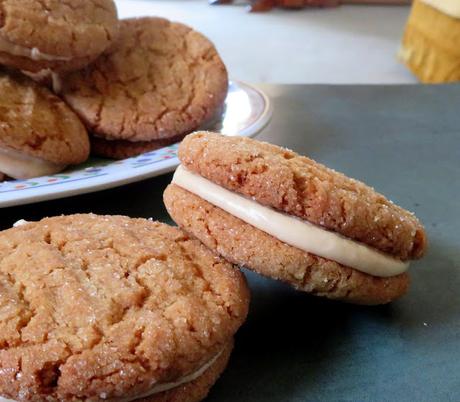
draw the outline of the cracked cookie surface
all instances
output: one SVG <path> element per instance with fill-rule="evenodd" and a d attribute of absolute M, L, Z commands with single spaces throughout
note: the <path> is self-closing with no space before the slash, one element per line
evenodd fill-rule
<path fill-rule="evenodd" d="M 188 133 L 196 129 L 212 117 L 223 104 L 228 88 L 228 76 L 224 65 L 212 43 L 201 34 L 184 25 L 159 18 L 123 19 L 120 24 L 120 34 L 117 45 L 84 70 L 64 76 L 62 80 L 62 96 L 80 116 L 94 135 L 110 140 L 147 141 L 166 139 Z"/>
<path fill-rule="evenodd" d="M 188 237 L 182 230 L 160 223 L 118 216 L 75 215 L 50 218 L 0 232 L 0 394 L 8 398 L 23 401 L 74 401 L 90 398 L 94 401 L 139 395 L 159 383 L 171 382 L 196 370 L 226 348 L 247 314 L 249 294 L 243 275 L 229 263 L 213 254 L 201 243 Z M 228 357 L 225 351 L 208 371 L 208 376 L 217 376 Z"/>
<path fill-rule="evenodd" d="M 175 222 L 186 231 L 201 241 L 208 247 L 231 262 L 248 268 L 268 277 L 286 282 L 298 289 L 316 295 L 349 302 L 370 305 L 387 303 L 405 294 L 410 283 L 408 273 L 388 278 L 375 277 L 288 245 L 217 207 L 176 185 L 170 184 L 164 194 L 164 201 L 168 211 Z"/>
<path fill-rule="evenodd" d="M 66 71 L 80 68 L 88 64 L 108 48 L 116 39 L 118 32 L 118 20 L 116 7 L 113 0 L 0 0 L 0 61 L 4 64 L 22 70 L 33 72 L 49 69 L 56 71 Z"/>
<path fill-rule="evenodd" d="M 0 147 L 11 148 L 27 155 L 39 158 L 49 162 L 61 165 L 77 164 L 86 160 L 89 155 L 89 139 L 85 128 L 75 113 L 59 98 L 53 94 L 47 89 L 38 85 L 31 80 L 21 75 L 7 72 L 0 70 Z"/>
<path fill-rule="evenodd" d="M 423 226 L 413 214 L 396 205 L 370 187 L 290 150 L 278 146 L 244 137 L 228 137 L 208 132 L 199 132 L 186 136 L 179 148 L 179 159 L 187 169 L 232 191 L 254 199 L 261 204 L 295 216 L 362 243 L 402 260 L 420 258 L 426 250 L 426 235 Z"/>

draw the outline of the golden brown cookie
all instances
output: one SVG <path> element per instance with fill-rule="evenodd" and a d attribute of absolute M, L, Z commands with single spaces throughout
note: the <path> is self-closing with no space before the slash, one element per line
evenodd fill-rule
<path fill-rule="evenodd" d="M 150 18 L 121 20 L 119 41 L 114 48 L 85 69 L 62 77 L 61 95 L 83 120 L 94 135 L 107 140 L 123 140 L 133 142 L 146 142 L 170 139 L 193 131 L 209 120 L 222 105 L 226 96 L 228 85 L 228 76 L 224 65 L 212 43 L 201 34 L 184 25 L 159 18 Z"/>
<path fill-rule="evenodd" d="M 44 70 L 61 71 L 68 71 L 84 67 L 96 58 L 112 44 L 116 38 L 118 31 L 118 20 L 116 8 L 113 0 L 73 0 L 69 1 L 53 0 L 0 0 L 0 63 L 18 69 L 36 73 Z"/>
<path fill-rule="evenodd" d="M 226 212 L 173 183 L 166 190 L 164 196 L 168 210 L 178 225 L 188 232 L 197 236 L 207 246 L 234 264 L 245 266 L 263 275 L 289 283 L 298 289 L 317 295 L 362 304 L 378 304 L 390 301 L 407 291 L 409 280 L 407 273 L 389 278 L 381 278 L 372 276 L 290 246 L 285 243 Z"/>
<path fill-rule="evenodd" d="M 320 295 L 362 304 L 386 303 L 404 294 L 408 287 L 407 260 L 422 257 L 426 247 L 426 237 L 423 227 L 414 215 L 395 205 L 366 185 L 284 148 L 242 137 L 225 137 L 214 133 L 201 132 L 186 136 L 179 149 L 179 157 L 182 164 L 165 193 L 164 200 L 169 213 L 178 225 L 233 263 L 243 265 L 264 275 L 287 282 L 299 289 Z"/>
<path fill-rule="evenodd" d="M 232 346 L 233 336 L 247 316 L 249 296 L 247 285 L 241 272 L 180 230 L 161 223 L 118 216 L 72 215 L 45 219 L 36 223 L 28 223 L 0 233 L 0 395 L 9 399 L 25 401 L 49 401 L 106 400 L 197 401 L 204 397 L 226 365 Z"/>
<path fill-rule="evenodd" d="M 242 195 L 252 197 L 260 203 L 324 227 L 405 260 L 409 258 L 418 258 L 423 254 L 426 244 L 425 232 L 421 224 L 413 214 L 396 205 L 370 187 L 285 148 L 244 137 L 227 137 L 213 133 L 201 132 L 188 136 L 180 146 L 179 155 L 181 162 L 187 169 Z"/>
<path fill-rule="evenodd" d="M 85 128 L 75 113 L 60 99 L 45 88 L 40 86 L 24 76 L 17 74 L 11 74 L 0 70 L 0 171 L 11 177 L 21 179 L 56 173 L 63 170 L 66 166 L 81 163 L 89 157 L 89 139 Z"/>

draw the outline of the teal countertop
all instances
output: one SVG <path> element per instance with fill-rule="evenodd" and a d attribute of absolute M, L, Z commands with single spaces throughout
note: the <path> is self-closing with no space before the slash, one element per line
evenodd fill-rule
<path fill-rule="evenodd" d="M 286 146 L 371 185 L 398 204 L 416 213 L 426 227 L 430 244 L 428 255 L 411 267 L 412 287 L 406 296 L 390 305 L 378 307 L 364 307 L 341 304 L 309 296 L 251 273 L 248 277 L 253 294 L 250 316 L 236 338 L 236 347 L 228 369 L 210 393 L 208 402 L 255 401 L 460 401 L 460 97 L 460 86 L 263 86 L 274 102 L 275 112 L 272 122 L 257 138 Z M 0 210 L 0 226 L 5 229 L 18 219 L 36 220 L 47 215 L 81 212 L 151 217 L 170 223 L 162 202 L 162 192 L 171 179 L 171 174 L 112 190 L 44 203 Z"/>

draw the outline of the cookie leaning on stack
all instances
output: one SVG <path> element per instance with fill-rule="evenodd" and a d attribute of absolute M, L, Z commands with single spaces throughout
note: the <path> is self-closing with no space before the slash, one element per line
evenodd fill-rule
<path fill-rule="evenodd" d="M 122 158 L 153 150 L 178 141 L 185 135 L 200 127 L 220 111 L 228 91 L 228 75 L 224 65 L 212 43 L 201 34 L 182 24 L 154 17 L 122 20 L 120 24 L 120 33 L 118 42 L 111 50 L 85 69 L 61 77 L 60 94 L 84 121 L 93 136 L 92 145 L 93 153 L 107 157 Z"/>
<path fill-rule="evenodd" d="M 84 126 L 72 110 L 62 101 L 46 88 L 19 74 L 13 74 L 0 70 L 0 172 L 17 179 L 23 179 L 56 173 L 62 170 L 67 166 L 84 162 L 89 157 L 89 142 L 88 135 Z"/>
<path fill-rule="evenodd" d="M 164 402 L 168 401 L 195 402 L 204 398 L 227 364 L 233 344 L 233 336 L 247 316 L 249 297 L 248 288 L 241 272 L 180 230 L 161 223 L 118 216 L 75 215 L 45 219 L 39 222 L 27 223 L 0 233 L 0 395 L 14 401 L 50 401 L 103 400 Z"/>
<path fill-rule="evenodd" d="M 213 133 L 199 132 L 185 138 L 179 149 L 180 166 L 176 172 L 172 184 L 165 190 L 164 199 L 168 212 L 178 225 L 228 260 L 270 277 L 287 282 L 299 289 L 318 295 L 360 304 L 377 304 L 386 303 L 404 294 L 409 285 L 408 260 L 422 257 L 426 247 L 425 231 L 414 215 L 395 205 L 366 185 L 286 149 L 273 145 L 242 137 L 226 137 Z"/>

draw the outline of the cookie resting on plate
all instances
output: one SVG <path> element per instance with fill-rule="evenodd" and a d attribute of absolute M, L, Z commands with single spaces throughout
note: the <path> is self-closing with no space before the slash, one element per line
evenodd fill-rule
<path fill-rule="evenodd" d="M 90 145 L 87 131 L 77 116 L 65 103 L 46 88 L 42 87 L 26 77 L 15 73 L 9 73 L 0 69 L 0 173 L 16 179 L 24 179 L 57 173 L 61 171 L 67 166 L 82 163 L 88 158 Z"/>
<path fill-rule="evenodd" d="M 182 24 L 171 22 L 163 18 L 145 17 L 144 18 L 121 20 L 119 40 L 113 48 L 85 69 L 61 77 L 58 87 L 60 94 L 82 119 L 95 138 L 94 153 L 101 156 L 117 158 L 131 156 L 176 142 L 212 119 L 221 109 L 228 91 L 228 77 L 226 69 L 213 44 L 201 34 Z"/>

